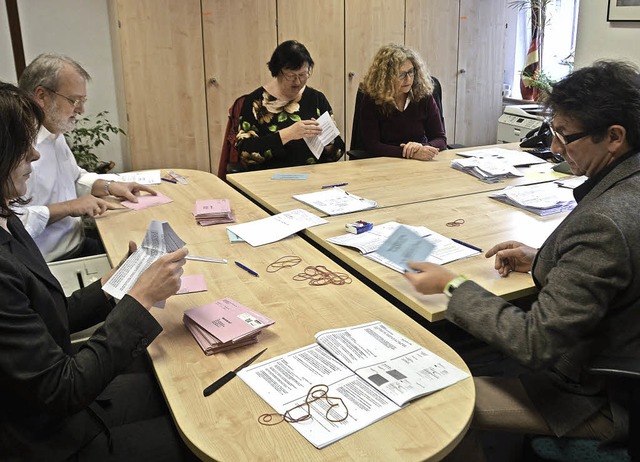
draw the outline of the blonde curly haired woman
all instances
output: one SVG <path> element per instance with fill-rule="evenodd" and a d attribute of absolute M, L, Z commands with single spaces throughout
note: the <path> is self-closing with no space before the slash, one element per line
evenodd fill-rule
<path fill-rule="evenodd" d="M 380 48 L 376 54 L 371 65 L 360 86 L 360 90 L 364 93 L 360 114 L 360 127 L 364 148 L 370 156 L 400 157 L 425 161 L 432 160 L 440 150 L 446 149 L 446 137 L 440 113 L 433 96 L 434 84 L 421 57 L 412 49 L 396 44 L 389 44 Z"/>

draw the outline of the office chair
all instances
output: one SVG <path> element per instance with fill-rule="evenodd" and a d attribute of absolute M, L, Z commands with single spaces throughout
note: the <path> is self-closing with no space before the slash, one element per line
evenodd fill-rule
<path fill-rule="evenodd" d="M 243 165 L 239 162 L 239 155 L 235 146 L 240 115 L 245 99 L 247 95 L 242 95 L 236 99 L 229 109 L 228 119 L 223 140 L 219 165 L 218 170 L 218 177 L 226 181 L 226 174 L 242 172 L 246 170 Z"/>
<path fill-rule="evenodd" d="M 528 460 L 535 461 L 580 462 L 633 462 L 640 461 L 640 363 L 637 359 L 629 358 L 612 363 L 608 358 L 608 365 L 602 365 L 602 361 L 598 361 L 589 369 L 590 373 L 611 378 L 617 381 L 619 393 L 627 394 L 628 400 L 629 424 L 629 435 L 626 445 L 608 445 L 592 439 L 582 438 L 559 438 L 548 436 L 532 436 L 530 443 L 532 455 Z"/>
<path fill-rule="evenodd" d="M 352 125 L 350 148 L 347 152 L 348 156 L 348 160 L 354 160 L 372 157 L 364 149 L 364 145 L 360 128 L 360 116 L 361 104 L 364 94 L 359 88 L 356 95 Z M 432 95 L 439 110 L 443 127 L 445 128 L 442 103 L 442 88 L 438 79 L 432 76 L 434 87 Z M 453 146 L 447 145 L 448 148 L 453 149 Z M 454 147 L 464 147 L 461 145 L 457 145 Z"/>

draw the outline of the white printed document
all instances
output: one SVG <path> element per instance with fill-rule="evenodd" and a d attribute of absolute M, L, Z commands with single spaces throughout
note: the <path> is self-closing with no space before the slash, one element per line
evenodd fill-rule
<path fill-rule="evenodd" d="M 327 223 L 326 220 L 302 209 L 295 209 L 262 219 L 227 227 L 227 230 L 239 237 L 253 246 L 258 246 L 278 241 L 309 227 Z"/>
<path fill-rule="evenodd" d="M 109 179 L 120 182 L 137 182 L 138 184 L 153 185 L 161 184 L 161 172 L 157 168 L 156 170 L 134 171 L 117 174 L 109 174 L 101 175 L 100 178 Z"/>
<path fill-rule="evenodd" d="M 150 224 L 142 244 L 120 267 L 105 284 L 102 288 L 104 291 L 118 300 L 122 299 L 133 286 L 141 274 L 154 262 L 163 255 L 173 252 L 186 245 L 178 236 L 168 223 L 154 220 Z M 158 307 L 164 307 L 164 302 L 162 302 Z"/>
<path fill-rule="evenodd" d="M 562 187 L 555 183 L 541 183 L 532 185 L 509 187 L 491 194 L 489 197 L 504 203 L 515 206 L 540 216 L 545 216 L 557 213 L 572 211 L 577 205 L 573 195 L 572 189 Z"/>
<path fill-rule="evenodd" d="M 504 161 L 510 165 L 515 167 L 522 166 L 526 166 L 545 163 L 546 161 L 528 152 L 501 148 L 485 148 L 487 149 L 482 149 L 459 152 L 456 154 L 463 157 L 471 157 L 481 159 L 496 159 Z"/>
<path fill-rule="evenodd" d="M 348 233 L 326 239 L 327 241 L 338 245 L 356 248 L 366 257 L 398 272 L 404 272 L 404 267 L 380 255 L 377 251 L 399 226 L 405 226 L 432 244 L 434 248 L 428 256 L 425 261 L 442 265 L 460 259 L 476 255 L 481 251 L 460 244 L 423 226 L 416 226 L 402 225 L 396 222 L 388 222 L 380 225 L 375 225 L 371 231 L 359 234 Z"/>
<path fill-rule="evenodd" d="M 340 133 L 331 116 L 327 110 L 317 119 L 316 119 L 319 124 L 322 131 L 319 135 L 312 137 L 307 137 L 303 138 L 309 148 L 316 158 L 319 159 L 324 149 L 324 147 L 331 143 Z"/>
<path fill-rule="evenodd" d="M 304 194 L 294 195 L 293 198 L 313 207 L 330 216 L 343 214 L 370 209 L 377 207 L 377 202 L 354 195 L 338 187 L 333 187 L 320 191 Z"/>
<path fill-rule="evenodd" d="M 326 420 L 326 401 L 318 400 L 310 404 L 311 419 L 292 424 L 296 430 L 317 448 L 322 448 L 379 420 L 399 410 L 413 400 L 450 386 L 468 377 L 465 372 L 382 323 L 378 321 L 356 326 L 319 332 L 315 337 L 316 343 L 248 367 L 238 372 L 238 376 L 272 407 L 281 414 L 305 402 L 309 389 L 315 385 L 324 384 L 328 386 L 327 396 L 341 398 L 348 412 L 348 416 L 345 420 L 337 422 Z M 332 411 L 338 416 L 347 414 L 339 407 Z"/>

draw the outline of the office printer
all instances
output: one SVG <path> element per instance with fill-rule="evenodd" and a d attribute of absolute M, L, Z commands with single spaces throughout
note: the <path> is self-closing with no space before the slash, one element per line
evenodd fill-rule
<path fill-rule="evenodd" d="M 505 106 L 503 114 L 498 118 L 497 143 L 505 143 L 520 142 L 528 132 L 540 126 L 544 120 L 546 115 L 545 109 L 537 104 L 523 104 L 519 105 L 509 105 Z"/>

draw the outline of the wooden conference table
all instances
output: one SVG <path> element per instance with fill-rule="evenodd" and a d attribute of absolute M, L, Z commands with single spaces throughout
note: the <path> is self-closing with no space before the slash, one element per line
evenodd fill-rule
<path fill-rule="evenodd" d="M 462 158 L 455 153 L 466 151 L 495 147 L 517 149 L 517 143 L 495 145 L 443 151 L 433 161 L 423 162 L 398 158 L 376 158 L 301 166 L 270 170 L 261 170 L 227 175 L 227 181 L 257 203 L 274 213 L 300 208 L 310 211 L 320 216 L 326 216 L 321 212 L 293 198 L 293 194 L 301 194 L 319 191 L 325 185 L 348 183 L 344 188 L 347 192 L 378 202 L 378 208 L 383 208 L 438 199 L 499 190 L 509 186 L 532 184 L 555 180 L 568 176 L 551 170 L 552 164 L 546 163 L 519 169 L 525 176 L 506 179 L 498 183 L 485 183 L 466 173 L 451 168 L 451 159 Z M 273 173 L 292 174 L 308 174 L 307 180 L 271 180 Z"/>
<path fill-rule="evenodd" d="M 302 281 L 296 282 L 291 279 L 308 265 L 324 265 L 331 270 L 347 272 L 299 236 L 294 236 L 275 243 L 254 248 L 245 243 L 229 244 L 224 224 L 199 228 L 190 212 L 196 199 L 229 198 L 238 223 L 266 217 L 267 213 L 211 174 L 197 171 L 176 170 L 187 178 L 189 185 L 163 183 L 156 189 L 174 199 L 173 203 L 138 211 L 110 211 L 96 222 L 111 261 L 119 262 L 130 239 L 140 245 L 151 220 L 167 220 L 185 242 L 192 255 L 220 257 L 240 261 L 258 272 L 260 277 L 254 277 L 232 264 L 228 265 L 190 261 L 185 265 L 185 274 L 205 274 L 209 291 L 172 296 L 164 309 L 153 308 L 152 312 L 163 327 L 163 332 L 148 348 L 160 385 L 182 437 L 196 455 L 204 460 L 234 461 L 251 460 L 440 460 L 458 443 L 467 430 L 472 414 L 475 392 L 471 378 L 428 396 L 418 399 L 402 410 L 321 450 L 316 449 L 289 424 L 267 427 L 257 423 L 257 416 L 273 410 L 238 377 L 208 397 L 203 397 L 203 389 L 262 349 L 268 347 L 259 362 L 314 342 L 314 334 L 320 330 L 380 320 L 464 370 L 469 371 L 460 357 L 448 346 L 394 307 L 352 275 L 350 285 L 313 287 Z M 182 322 L 183 312 L 188 308 L 203 305 L 224 297 L 230 297 L 274 319 L 277 323 L 262 332 L 259 343 L 206 357 Z M 284 255 L 296 255 L 302 258 L 302 264 L 273 273 L 265 271 L 268 265 Z"/>
<path fill-rule="evenodd" d="M 451 169 L 450 162 L 459 150 L 449 150 L 439 154 L 437 161 L 422 162 L 391 158 L 376 158 L 273 170 L 240 173 L 227 176 L 228 181 L 245 194 L 273 213 L 277 213 L 296 208 L 303 208 L 327 219 L 331 223 L 306 229 L 303 233 L 339 260 L 361 274 L 372 284 L 401 302 L 408 308 L 429 321 L 443 320 L 447 302 L 445 295 L 424 296 L 415 292 L 403 275 L 362 256 L 357 250 L 329 243 L 325 239 L 345 233 L 344 224 L 360 219 L 377 224 L 393 221 L 409 225 L 424 226 L 447 237 L 459 239 L 486 251 L 499 242 L 510 240 L 518 240 L 535 247 L 539 247 L 566 215 L 565 213 L 541 217 L 491 199 L 488 195 L 509 185 L 521 185 L 551 181 L 568 176 L 551 170 L 552 164 L 546 163 L 522 169 L 523 177 L 507 179 L 499 183 L 487 184 L 466 173 Z M 535 292 L 532 277 L 528 274 L 512 274 L 506 278 L 501 278 L 494 269 L 493 260 L 487 260 L 483 254 L 447 264 L 452 270 L 463 274 L 494 293 L 508 300 Z M 349 192 L 378 202 L 378 208 L 349 214 L 330 217 L 292 198 L 293 194 L 320 190 L 321 185 L 348 181 L 344 189 Z M 303 181 L 271 181 L 272 173 L 308 173 L 308 179 Z M 464 224 L 457 227 L 447 227 L 446 223 L 463 218 Z M 491 147 L 517 148 L 517 144 L 501 145 Z"/>

